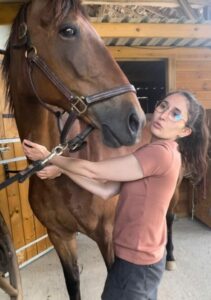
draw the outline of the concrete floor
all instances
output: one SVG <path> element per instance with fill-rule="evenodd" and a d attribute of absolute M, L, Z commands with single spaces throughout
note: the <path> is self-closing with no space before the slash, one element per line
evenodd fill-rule
<path fill-rule="evenodd" d="M 185 219 L 180 219 L 175 222 L 174 233 L 175 254 L 177 259 L 177 270 L 172 272 L 166 271 L 159 290 L 159 300 L 211 300 L 211 230 L 206 226 L 195 220 Z M 57 257 L 54 250 L 29 266 L 21 270 L 22 280 L 24 292 L 24 300 L 69 300 L 65 286 L 62 271 Z M 79 264 L 81 272 L 81 291 L 83 300 L 100 300 L 100 297 L 106 276 L 106 270 L 101 257 L 95 243 L 86 237 L 80 234 L 78 237 L 79 249 Z M 10 299 L 0 290 L 0 300 L 6 300 Z"/>

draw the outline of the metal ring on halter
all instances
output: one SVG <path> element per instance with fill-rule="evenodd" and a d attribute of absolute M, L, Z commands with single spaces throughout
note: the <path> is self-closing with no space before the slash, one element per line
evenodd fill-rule
<path fill-rule="evenodd" d="M 67 144 L 65 145 L 60 145 L 56 146 L 46 158 L 40 161 L 40 164 L 43 166 L 45 166 L 53 157 L 61 155 L 66 148 L 67 148 Z"/>
<path fill-rule="evenodd" d="M 69 145 L 66 144 L 64 145 L 59 145 L 55 147 L 52 151 L 52 153 L 53 153 L 58 156 L 62 154 L 67 147 Z"/>
<path fill-rule="evenodd" d="M 22 22 L 19 27 L 18 32 L 18 39 L 20 40 L 24 38 L 26 36 L 28 28 L 27 29 L 27 24 L 24 22 Z"/>
<path fill-rule="evenodd" d="M 25 57 L 28 58 L 32 57 L 37 55 L 37 50 L 35 46 L 31 46 L 30 48 L 25 51 Z"/>

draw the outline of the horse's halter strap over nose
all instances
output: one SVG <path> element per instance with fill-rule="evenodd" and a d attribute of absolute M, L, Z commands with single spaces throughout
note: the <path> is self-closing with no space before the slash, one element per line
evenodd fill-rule
<path fill-rule="evenodd" d="M 37 55 L 36 49 L 33 47 L 26 51 L 26 57 L 30 63 L 34 63 L 46 76 L 69 101 L 70 101 L 71 109 L 75 111 L 77 115 L 81 115 L 85 113 L 89 105 L 93 104 L 100 101 L 103 101 L 115 96 L 130 92 L 132 92 L 136 93 L 136 91 L 133 85 L 129 84 L 116 88 L 115 88 L 95 94 L 87 96 L 77 96 L 72 93 L 61 81 L 42 59 Z"/>

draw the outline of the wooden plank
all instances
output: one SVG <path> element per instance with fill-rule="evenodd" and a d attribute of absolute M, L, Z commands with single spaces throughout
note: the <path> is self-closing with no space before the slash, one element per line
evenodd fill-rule
<path fill-rule="evenodd" d="M 116 23 L 92 23 L 98 33 L 102 38 L 183 38 L 187 39 L 191 38 L 196 39 L 211 39 L 211 24 L 173 24 L 167 23 L 163 24 L 159 23 L 160 24 L 150 23 Z"/>
<path fill-rule="evenodd" d="M 177 88 L 182 89 L 187 89 L 193 91 L 211 91 L 211 80 L 187 80 L 182 80 L 178 79 L 177 78 L 176 83 Z"/>
<path fill-rule="evenodd" d="M 39 221 L 35 216 L 35 224 L 36 236 L 37 240 L 38 238 L 43 236 L 47 233 L 46 229 Z M 41 241 L 37 244 L 37 248 L 38 252 L 39 253 L 45 250 L 50 246 L 47 245 L 49 245 L 48 241 L 45 239 Z"/>
<path fill-rule="evenodd" d="M 1 191 L 0 189 L 0 210 L 2 214 L 9 229 L 9 230 L 11 234 L 11 225 L 9 211 L 7 196 L 6 189 L 2 189 Z M 3 182 L 5 179 L 5 177 L 3 165 L 0 165 L 0 182 Z"/>
<path fill-rule="evenodd" d="M 200 100 L 199 101 L 203 106 L 205 109 L 211 109 L 211 99 L 209 100 L 204 100 L 200 98 L 196 98 Z M 195 93 L 194 93 L 195 95 L 197 94 Z"/>
<path fill-rule="evenodd" d="M 19 186 L 19 190 L 21 206 L 22 217 L 24 233 L 25 243 L 27 244 L 35 240 L 36 238 L 34 220 L 34 216 L 29 204 L 28 197 L 28 180 L 23 183 L 18 185 Z M 14 144 L 14 149 L 15 155 L 16 157 L 20 156 L 24 156 L 21 143 L 18 143 Z M 32 246 L 26 250 L 27 255 L 27 259 L 29 259 L 37 254 L 37 248 L 35 244 L 34 246 Z M 27 166 L 27 161 L 19 161 L 21 162 L 16 162 L 16 166 L 18 170 L 22 170 L 26 168 Z"/>
<path fill-rule="evenodd" d="M 207 39 L 211 39 L 211 25 L 209 24 L 161 24 L 139 23 L 135 24 L 129 23 L 93 23 L 93 25 L 99 34 L 103 38 L 125 38 L 143 38 L 147 37 L 154 38 L 184 38 Z M 20 3 L 14 3 L 9 5 L 4 3 L 0 3 L 0 24 L 8 24 L 12 22 L 20 6 Z"/>
<path fill-rule="evenodd" d="M 187 71 L 199 71 L 197 70 L 210 71 L 211 69 L 211 61 L 202 60 L 200 61 L 185 61 L 177 60 L 176 65 L 177 70 L 180 71 L 180 70 Z"/>
<path fill-rule="evenodd" d="M 168 84 L 167 89 L 168 91 L 173 90 L 175 90 L 176 86 L 176 62 L 175 58 L 169 58 L 168 63 L 168 72 L 166 78 L 167 76 L 167 80 Z"/>
<path fill-rule="evenodd" d="M 195 94 L 199 100 L 204 101 L 211 102 L 211 91 L 196 91 Z"/>
<path fill-rule="evenodd" d="M 198 60 L 200 61 L 207 60 L 205 61 L 211 60 L 211 49 L 203 48 L 186 48 L 182 47 L 180 48 L 158 47 L 136 47 L 116 46 L 109 46 L 108 49 L 114 58 L 119 59 L 128 59 L 130 60 L 135 59 L 139 59 L 141 58 L 146 59 L 163 58 L 174 57 L 178 60 L 187 61 L 192 60 L 190 61 L 194 61 Z"/>
<path fill-rule="evenodd" d="M 211 109 L 211 99 L 209 100 L 204 100 L 200 99 L 201 104 L 202 104 L 205 109 Z"/>
<path fill-rule="evenodd" d="M 5 101 L 4 88 L 4 84 L 1 72 L 1 62 L 0 65 L 0 113 L 1 115 L 4 111 L 5 107 L 4 108 L 5 104 L 4 106 Z"/>
<path fill-rule="evenodd" d="M 4 118 L 3 120 L 5 133 L 6 133 L 5 137 L 8 138 L 12 138 L 20 136 L 18 135 L 18 131 L 16 126 L 15 119 L 13 118 Z"/>
<path fill-rule="evenodd" d="M 0 3 L 0 24 L 11 24 L 13 21 L 21 5 L 21 3 Z"/>
<path fill-rule="evenodd" d="M 180 80 L 211 80 L 211 71 L 197 70 L 199 71 L 177 71 L 176 74 L 177 79 Z"/>
<path fill-rule="evenodd" d="M 1 114 L 0 115 L 0 138 L 4 138 L 5 134 L 4 133 L 4 129 L 3 118 Z M 0 101 L 1 103 L 1 99 Z"/>
<path fill-rule="evenodd" d="M 150 60 L 161 59 L 171 57 L 175 57 L 176 53 L 176 52 L 175 48 L 170 49 L 164 48 L 156 48 L 156 49 L 152 47 L 148 48 L 140 47 L 130 47 L 121 46 L 117 47 L 108 47 L 108 49 L 113 57 L 118 60 L 133 60 L 137 59 Z"/>
<path fill-rule="evenodd" d="M 141 0 L 141 5 L 151 6 L 168 7 L 179 7 L 178 0 L 143 0 L 142 2 Z M 128 0 L 84 0 L 83 3 L 86 4 L 94 4 L 92 5 L 98 4 L 119 5 L 123 4 L 128 5 Z M 211 0 L 188 0 L 191 6 L 192 5 L 199 5 L 203 6 L 207 5 L 211 5 Z M 24 3 L 28 1 L 26 0 L 0 0 L 1 3 L 7 3 L 8 5 L 11 3 Z M 131 5 L 136 4 L 140 4 L 140 0 L 133 0 L 129 2 Z"/>
<path fill-rule="evenodd" d="M 14 245 L 16 249 L 21 247 L 26 244 L 25 243 L 23 227 L 21 208 L 19 191 L 17 181 L 6 188 L 9 207 L 10 216 L 11 222 L 12 235 L 14 243 Z M 10 150 L 6 152 L 4 152 L 4 159 L 13 158 L 15 155 L 14 148 L 12 144 L 10 144 Z M 25 252 L 18 254 L 18 258 L 19 262 L 21 262 L 25 261 L 26 257 Z M 10 168 L 15 170 L 16 168 L 16 164 L 14 163 L 10 163 L 9 166 Z"/>

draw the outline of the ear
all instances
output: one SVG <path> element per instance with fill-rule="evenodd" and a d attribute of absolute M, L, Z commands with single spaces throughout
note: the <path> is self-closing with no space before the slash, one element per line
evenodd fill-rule
<path fill-rule="evenodd" d="M 179 136 L 181 138 L 191 135 L 192 131 L 192 129 L 188 127 L 184 127 L 182 130 L 182 131 Z"/>

